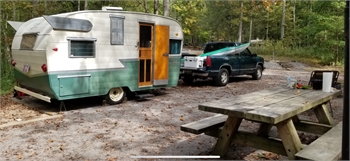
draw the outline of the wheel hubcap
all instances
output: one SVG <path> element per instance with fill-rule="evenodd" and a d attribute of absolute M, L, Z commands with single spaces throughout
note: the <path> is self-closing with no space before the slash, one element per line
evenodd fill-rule
<path fill-rule="evenodd" d="M 227 73 L 223 72 L 221 75 L 221 81 L 222 83 L 226 83 L 228 79 L 228 77 Z"/>
<path fill-rule="evenodd" d="M 111 100 L 116 102 L 120 100 L 121 99 L 122 99 L 124 93 L 123 89 L 119 87 L 120 88 L 114 88 L 110 90 L 109 95 L 109 96 Z"/>
<path fill-rule="evenodd" d="M 258 70 L 257 73 L 258 78 L 259 78 L 263 75 L 262 74 L 261 70 Z"/>

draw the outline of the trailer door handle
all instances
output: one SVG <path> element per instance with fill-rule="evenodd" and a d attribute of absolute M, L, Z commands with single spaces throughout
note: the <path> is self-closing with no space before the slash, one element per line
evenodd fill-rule
<path fill-rule="evenodd" d="M 170 55 L 166 53 L 164 54 L 162 55 L 164 56 L 168 56 Z"/>

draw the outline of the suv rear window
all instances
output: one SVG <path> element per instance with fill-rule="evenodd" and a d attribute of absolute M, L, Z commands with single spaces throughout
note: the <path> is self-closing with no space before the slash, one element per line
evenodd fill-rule
<path fill-rule="evenodd" d="M 235 43 L 208 43 L 205 48 L 204 51 L 204 53 L 206 53 L 217 50 L 228 47 L 237 46 L 237 44 Z"/>

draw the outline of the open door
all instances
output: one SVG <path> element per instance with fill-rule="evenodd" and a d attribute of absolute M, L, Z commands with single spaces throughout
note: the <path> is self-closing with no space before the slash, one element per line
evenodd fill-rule
<path fill-rule="evenodd" d="M 141 24 L 140 22 L 139 31 L 139 77 L 138 82 L 139 87 L 146 86 L 152 86 L 152 57 L 153 39 L 153 25 L 151 24 Z"/>
<path fill-rule="evenodd" d="M 169 58 L 169 26 L 165 26 L 158 25 L 157 24 L 155 33 L 156 31 L 155 39 L 156 37 L 155 46 L 154 66 L 154 80 L 153 85 L 167 85 L 168 83 L 168 78 Z"/>

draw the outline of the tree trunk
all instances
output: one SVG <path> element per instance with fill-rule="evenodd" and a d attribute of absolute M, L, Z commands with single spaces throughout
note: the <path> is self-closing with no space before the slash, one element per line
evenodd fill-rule
<path fill-rule="evenodd" d="M 267 19 L 266 32 L 266 40 L 270 39 L 269 38 L 269 12 L 267 12 Z"/>
<path fill-rule="evenodd" d="M 336 43 L 336 50 L 335 55 L 336 53 L 335 58 L 335 65 L 336 67 L 338 60 L 339 62 L 339 43 Z M 337 33 L 337 34 L 336 38 L 337 36 L 336 42 L 340 41 L 339 40 L 339 33 Z"/>
<path fill-rule="evenodd" d="M 171 0 L 163 0 L 163 16 L 164 16 L 168 17 L 169 15 L 169 1 Z"/>
<path fill-rule="evenodd" d="M 297 38 L 296 37 L 296 0 L 294 0 L 293 13 L 293 39 Z"/>
<path fill-rule="evenodd" d="M 284 37 L 285 22 L 285 14 L 286 0 L 283 0 L 282 10 L 282 14 L 281 27 L 281 39 L 285 38 Z"/>
<path fill-rule="evenodd" d="M 46 11 L 47 7 L 47 0 L 44 0 L 44 14 L 46 14 L 46 13 L 47 9 Z"/>
<path fill-rule="evenodd" d="M 13 20 L 16 21 L 16 5 L 15 1 L 12 1 L 13 5 Z"/>
<path fill-rule="evenodd" d="M 84 10 L 88 10 L 88 2 L 89 1 L 85 0 L 84 9 Z"/>
<path fill-rule="evenodd" d="M 250 29 L 249 38 L 249 42 L 251 42 L 252 32 L 252 15 L 250 18 Z"/>
<path fill-rule="evenodd" d="M 238 41 L 240 44 L 242 37 L 242 26 L 243 12 L 243 1 L 241 1 L 241 5 L 240 18 L 239 30 L 238 37 Z"/>
<path fill-rule="evenodd" d="M 33 18 L 37 16 L 37 11 L 36 13 L 37 9 L 38 1 L 37 0 L 33 0 L 32 5 L 33 5 L 32 10 L 32 18 Z"/>
<path fill-rule="evenodd" d="M 80 0 L 78 0 L 78 11 L 80 11 Z"/>
<path fill-rule="evenodd" d="M 157 14 L 158 16 L 158 10 L 159 0 L 154 0 L 154 14 Z"/>

